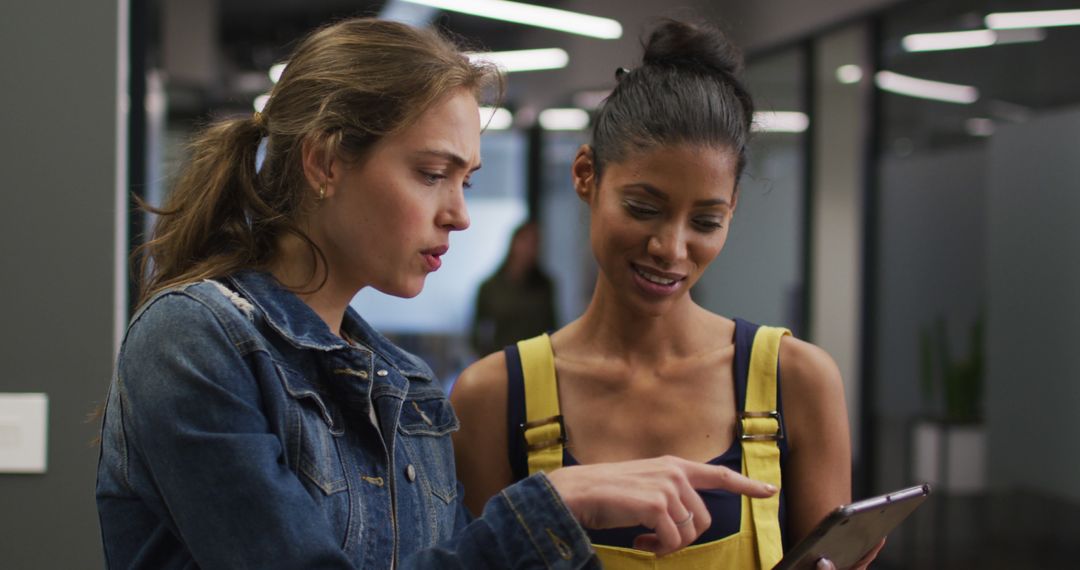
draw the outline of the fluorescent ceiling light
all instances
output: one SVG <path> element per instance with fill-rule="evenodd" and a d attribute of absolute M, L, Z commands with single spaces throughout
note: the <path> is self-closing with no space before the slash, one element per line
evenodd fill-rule
<path fill-rule="evenodd" d="M 985 23 L 988 28 L 999 29 L 1036 28 L 1080 25 L 1080 9 L 1072 9 L 1070 10 L 1034 11 L 1020 12 L 994 13 L 985 16 Z"/>
<path fill-rule="evenodd" d="M 588 126 L 589 120 L 589 116 L 587 112 L 581 109 L 575 108 L 551 108 L 540 112 L 538 119 L 541 127 L 546 130 L 583 130 Z"/>
<path fill-rule="evenodd" d="M 488 130 L 504 130 L 510 128 L 513 122 L 513 115 L 509 110 L 499 107 L 480 107 L 480 112 L 481 128 Z"/>
<path fill-rule="evenodd" d="M 979 96 L 978 90 L 972 86 L 933 81 L 903 75 L 888 71 L 879 71 L 875 77 L 877 86 L 883 90 L 898 94 L 921 98 L 964 104 L 971 104 L 978 100 Z"/>
<path fill-rule="evenodd" d="M 953 32 L 912 34 L 904 37 L 901 43 L 906 52 L 916 52 L 965 49 L 983 47 L 994 45 L 997 39 L 996 33 L 991 30 L 973 30 Z"/>
<path fill-rule="evenodd" d="M 997 30 L 976 30 L 955 32 L 916 34 L 905 36 L 902 40 L 902 47 L 909 52 L 918 52 L 965 49 L 1007 44 L 1042 41 L 1046 36 L 1045 31 L 1040 28 Z"/>
<path fill-rule="evenodd" d="M 862 80 L 863 74 L 861 67 L 854 64 L 846 64 L 837 68 L 836 75 L 838 81 L 844 84 L 854 84 L 858 83 Z"/>
<path fill-rule="evenodd" d="M 283 62 L 271 66 L 269 72 L 269 76 L 271 81 L 276 84 L 280 79 L 286 66 L 287 62 Z"/>
<path fill-rule="evenodd" d="M 270 97 L 271 96 L 265 93 L 255 97 L 253 104 L 254 108 L 256 112 L 261 112 L 264 108 Z"/>
<path fill-rule="evenodd" d="M 756 132 L 791 133 L 800 133 L 806 131 L 809 125 L 809 118 L 805 113 L 799 112 L 781 111 L 769 112 L 755 112 L 753 115 L 752 130 Z"/>
<path fill-rule="evenodd" d="M 500 0 L 406 0 L 409 2 L 472 15 L 561 31 L 603 39 L 619 39 L 622 35 L 622 26 L 618 21 L 569 11 L 522 3 Z"/>
<path fill-rule="evenodd" d="M 531 71 L 562 68 L 567 65 L 569 58 L 565 50 L 558 48 L 548 48 L 495 52 L 476 52 L 468 54 L 470 60 L 475 61 L 479 60 L 491 62 L 507 72 Z"/>
<path fill-rule="evenodd" d="M 751 125 L 751 131 L 758 133 L 804 133 L 810 125 L 810 119 L 805 112 L 791 111 L 756 111 L 754 115 L 754 121 Z"/>

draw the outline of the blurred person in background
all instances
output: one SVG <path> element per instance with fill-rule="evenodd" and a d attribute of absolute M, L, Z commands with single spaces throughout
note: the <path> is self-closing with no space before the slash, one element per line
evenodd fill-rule
<path fill-rule="evenodd" d="M 505 259 L 496 271 L 481 284 L 477 294 L 470 338 L 472 346 L 478 355 L 485 355 L 496 351 L 518 340 L 554 330 L 556 326 L 554 288 L 551 280 L 541 267 L 539 261 L 541 239 L 539 225 L 534 221 L 527 221 L 516 228 L 513 233 Z"/>

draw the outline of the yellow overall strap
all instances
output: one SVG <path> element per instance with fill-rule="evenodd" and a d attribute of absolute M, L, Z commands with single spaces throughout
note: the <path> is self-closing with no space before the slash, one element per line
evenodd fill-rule
<path fill-rule="evenodd" d="M 517 343 L 523 372 L 526 409 L 525 423 L 521 425 L 526 445 L 529 474 L 552 471 L 562 466 L 565 431 L 560 413 L 554 359 L 550 339 L 546 333 Z"/>
<path fill-rule="evenodd" d="M 787 329 L 761 326 L 756 332 L 752 347 L 744 411 L 740 414 L 739 435 L 742 444 L 744 472 L 748 477 L 772 484 L 779 489 L 781 485 L 780 456 L 778 442 L 784 435 L 781 430 L 781 421 L 777 406 L 777 372 L 781 337 L 791 334 Z M 779 494 L 763 499 L 750 499 L 751 512 L 756 536 L 760 568 L 771 570 L 784 556 L 779 523 Z"/>

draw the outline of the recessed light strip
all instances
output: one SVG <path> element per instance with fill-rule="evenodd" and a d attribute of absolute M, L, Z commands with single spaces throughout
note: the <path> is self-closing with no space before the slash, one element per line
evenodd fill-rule
<path fill-rule="evenodd" d="M 806 131 L 809 125 L 809 118 L 805 113 L 789 111 L 760 111 L 753 114 L 752 131 L 767 133 L 801 133 Z"/>
<path fill-rule="evenodd" d="M 481 128 L 489 131 L 509 129 L 513 123 L 513 114 L 507 109 L 499 107 L 479 107 L 480 114 Z"/>
<path fill-rule="evenodd" d="M 846 64 L 838 67 L 836 71 L 836 76 L 838 81 L 844 84 L 857 84 L 862 80 L 863 74 L 861 67 L 855 64 Z"/>
<path fill-rule="evenodd" d="M 920 98 L 970 105 L 979 99 L 978 89 L 972 86 L 948 83 L 922 79 L 903 75 L 888 71 L 880 71 L 875 76 L 876 85 L 883 90 L 898 94 Z"/>
<path fill-rule="evenodd" d="M 270 93 L 264 93 L 255 97 L 253 101 L 253 107 L 256 112 L 262 112 L 268 102 L 270 97 Z"/>
<path fill-rule="evenodd" d="M 603 39 L 619 39 L 622 35 L 622 25 L 616 20 L 540 6 L 503 0 L 405 0 L 414 3 L 466 14 L 550 29 Z"/>
<path fill-rule="evenodd" d="M 901 42 L 905 52 L 921 52 L 966 49 L 1018 43 L 1035 42 L 1044 40 L 1046 36 L 1045 31 L 1041 28 L 1021 28 L 1015 29 L 992 30 L 988 29 L 953 32 L 913 34 L 904 37 Z"/>
<path fill-rule="evenodd" d="M 520 50 L 496 52 L 476 52 L 467 54 L 470 60 L 483 60 L 493 63 L 507 72 L 531 71 L 563 68 L 568 64 L 569 56 L 565 50 L 558 48 Z"/>
<path fill-rule="evenodd" d="M 538 117 L 538 121 L 541 127 L 546 130 L 567 130 L 572 131 L 583 130 L 589 125 L 589 116 L 587 112 L 581 109 L 575 108 L 550 108 L 541 111 Z"/>
<path fill-rule="evenodd" d="M 1071 26 L 1080 25 L 1080 9 L 1071 9 L 1069 10 L 1033 11 L 1017 12 L 991 13 L 985 17 L 985 23 L 988 28 L 997 29 L 1038 28 L 1048 27 Z"/>
<path fill-rule="evenodd" d="M 276 84 L 280 79 L 282 75 L 287 64 L 287 62 L 281 62 L 271 66 L 268 73 L 270 79 L 272 83 Z"/>
<path fill-rule="evenodd" d="M 964 49 L 983 47 L 994 45 L 997 40 L 997 34 L 992 30 L 973 30 L 953 32 L 912 34 L 904 37 L 901 42 L 905 52 L 919 52 Z"/>

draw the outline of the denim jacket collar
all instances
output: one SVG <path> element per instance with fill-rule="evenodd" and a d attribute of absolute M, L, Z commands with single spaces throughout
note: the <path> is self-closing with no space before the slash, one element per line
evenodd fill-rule
<path fill-rule="evenodd" d="M 298 347 L 326 351 L 344 350 L 350 347 L 347 343 L 331 332 L 323 320 L 293 292 L 286 290 L 271 274 L 254 271 L 244 271 L 232 275 L 229 280 L 247 300 L 260 310 L 271 327 L 292 344 Z M 382 357 L 406 377 L 428 381 L 434 381 L 434 375 L 429 366 L 417 357 L 399 348 L 375 330 L 351 307 L 351 306 L 346 309 L 342 326 L 350 337 L 377 355 Z"/>

